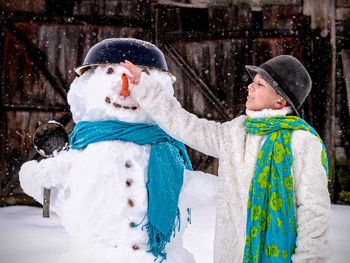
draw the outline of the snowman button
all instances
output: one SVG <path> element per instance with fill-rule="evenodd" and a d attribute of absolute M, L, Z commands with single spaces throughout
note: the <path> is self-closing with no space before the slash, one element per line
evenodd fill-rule
<path fill-rule="evenodd" d="M 130 207 L 134 207 L 134 202 L 130 199 L 128 199 L 128 204 Z"/>
<path fill-rule="evenodd" d="M 126 182 L 126 186 L 129 187 L 132 185 L 133 181 L 132 179 L 127 179 Z"/>
<path fill-rule="evenodd" d="M 110 102 L 111 104 L 111 99 L 108 97 L 106 97 L 105 100 L 105 102 L 109 104 Z"/>
<path fill-rule="evenodd" d="M 125 163 L 125 167 L 128 168 L 130 168 L 132 165 L 131 161 L 129 160 L 128 159 Z"/>
<path fill-rule="evenodd" d="M 136 227 L 136 224 L 134 222 L 130 222 L 129 225 L 130 228 L 132 228 Z"/>
<path fill-rule="evenodd" d="M 132 247 L 133 250 L 139 250 L 139 246 L 136 244 L 135 243 Z"/>

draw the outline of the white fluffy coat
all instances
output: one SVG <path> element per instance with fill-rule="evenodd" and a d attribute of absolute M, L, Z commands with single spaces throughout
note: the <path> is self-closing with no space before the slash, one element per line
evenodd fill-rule
<path fill-rule="evenodd" d="M 230 121 L 222 123 L 200 119 L 184 110 L 175 98 L 164 93 L 146 74 L 142 73 L 140 84 L 132 90 L 133 96 L 137 97 L 138 102 L 167 133 L 191 147 L 211 156 L 219 158 L 219 183 L 217 199 L 216 222 L 214 249 L 214 263 L 241 263 L 243 258 L 245 239 L 248 193 L 251 180 L 254 174 L 258 152 L 261 147 L 265 137 L 246 133 L 244 125 L 245 116 L 240 116 Z M 294 180 L 296 213 L 297 219 L 297 237 L 295 253 L 292 257 L 292 262 L 324 262 L 331 256 L 328 235 L 330 216 L 330 200 L 327 185 L 326 173 L 321 162 L 322 145 L 316 137 L 307 131 L 297 130 L 292 133 L 292 146 L 294 161 L 292 172 Z M 285 115 L 291 112 L 290 106 L 280 110 L 263 110 L 259 112 L 247 111 L 247 115 L 254 117 L 266 117 L 280 115 Z"/>

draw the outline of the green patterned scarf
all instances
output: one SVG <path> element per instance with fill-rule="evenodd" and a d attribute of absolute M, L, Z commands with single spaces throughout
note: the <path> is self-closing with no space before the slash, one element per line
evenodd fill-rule
<path fill-rule="evenodd" d="M 326 151 L 321 139 L 315 130 L 303 120 L 295 116 L 277 116 L 269 118 L 253 118 L 247 117 L 245 121 L 245 125 L 247 133 L 263 136 L 266 135 L 266 139 L 258 154 L 255 173 L 250 185 L 249 193 L 245 248 L 243 261 L 244 263 L 261 262 L 280 262 L 278 263 L 290 262 L 295 249 L 296 235 L 296 218 L 294 204 L 294 196 L 293 177 L 291 172 L 291 168 L 293 164 L 293 157 L 291 145 L 291 139 L 293 130 L 306 130 L 317 136 L 323 146 L 322 155 L 322 164 L 328 176 L 328 165 Z"/>

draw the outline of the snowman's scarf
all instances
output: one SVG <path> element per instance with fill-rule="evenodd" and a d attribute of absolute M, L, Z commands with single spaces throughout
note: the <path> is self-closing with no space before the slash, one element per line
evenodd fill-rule
<path fill-rule="evenodd" d="M 148 193 L 148 222 L 146 226 L 149 238 L 150 252 L 156 257 L 160 256 L 166 260 L 165 246 L 175 234 L 176 228 L 180 221 L 180 216 L 178 208 L 178 203 L 180 191 L 183 183 L 183 172 L 185 168 L 191 171 L 192 167 L 185 147 L 182 143 L 172 138 L 156 125 L 152 124 L 144 124 L 130 123 L 114 120 L 116 121 L 104 121 L 90 122 L 82 121 L 76 124 L 75 128 L 69 137 L 69 144 L 71 149 L 85 149 L 89 144 L 102 141 L 117 140 L 132 142 L 139 145 L 143 145 L 150 144 L 151 146 L 148 169 L 148 181 L 146 186 Z"/>

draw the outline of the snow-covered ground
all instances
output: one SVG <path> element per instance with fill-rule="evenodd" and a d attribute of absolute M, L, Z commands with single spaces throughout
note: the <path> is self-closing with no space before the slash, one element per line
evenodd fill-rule
<path fill-rule="evenodd" d="M 332 216 L 330 238 L 333 251 L 333 256 L 330 262 L 333 263 L 343 263 L 350 262 L 350 206 L 332 205 Z"/>
<path fill-rule="evenodd" d="M 42 210 L 38 208 L 21 206 L 0 208 L 0 263 L 42 263 L 53 262 L 57 255 L 67 250 L 69 243 L 69 237 L 61 226 L 57 217 L 53 215 L 48 219 L 42 218 Z M 213 251 L 212 246 L 214 236 L 215 206 L 212 203 L 192 211 L 192 223 L 187 230 L 184 236 L 184 244 L 195 256 L 197 263 L 208 263 L 212 262 L 212 255 Z M 333 249 L 333 258 L 328 262 L 335 263 L 342 263 L 349 262 L 350 254 L 350 206 L 332 205 L 331 241 Z"/>

